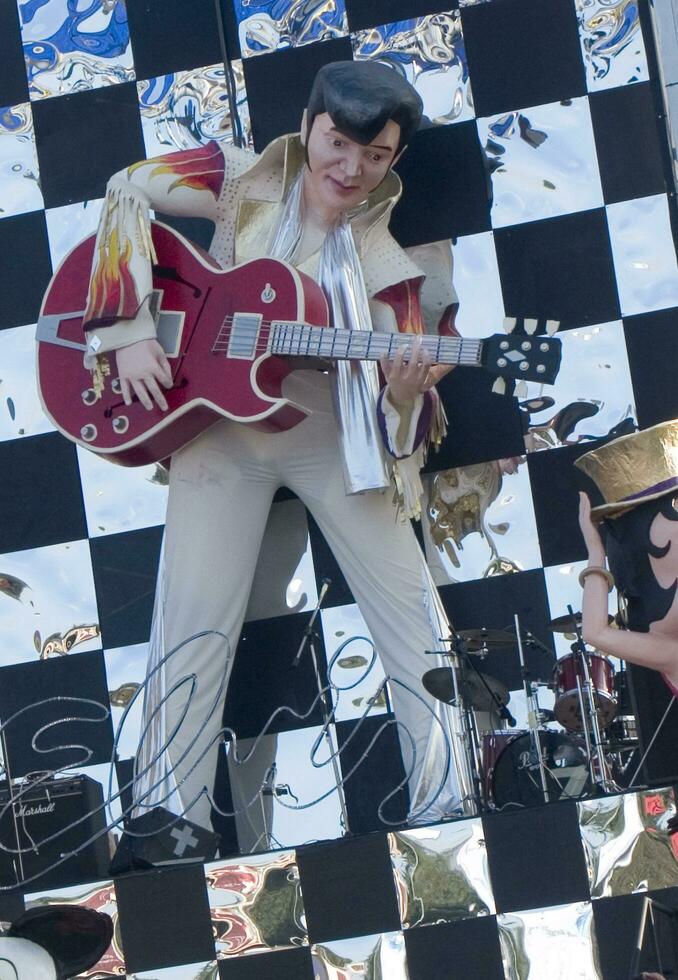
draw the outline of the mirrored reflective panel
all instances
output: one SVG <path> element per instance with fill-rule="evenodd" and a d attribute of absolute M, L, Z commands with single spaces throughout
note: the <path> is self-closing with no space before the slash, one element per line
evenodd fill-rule
<path fill-rule="evenodd" d="M 564 331 L 558 335 L 562 343 L 562 359 L 559 374 L 554 384 L 545 386 L 535 382 L 527 382 L 527 396 L 520 399 L 521 411 L 525 414 L 527 431 L 525 443 L 528 452 L 579 444 L 610 435 L 622 435 L 636 425 L 634 397 L 622 322 L 602 324 Z"/>
<path fill-rule="evenodd" d="M 487 863 L 487 857 L 481 820 L 476 818 L 441 825 L 389 834 L 390 851 L 398 895 L 402 923 L 405 928 L 492 914 L 495 908 Z"/>
<path fill-rule="evenodd" d="M 208 895 L 216 941 L 217 957 L 221 959 L 308 944 L 303 901 L 294 850 L 249 857 L 245 859 L 213 862 L 204 865 Z"/>
<path fill-rule="evenodd" d="M 317 840 L 332 839 L 342 836 L 341 812 L 329 746 L 319 726 L 264 736 L 259 739 L 238 739 L 236 752 L 230 744 L 228 754 L 228 766 L 239 844 L 241 853 L 298 845 Z M 333 745 L 337 744 L 333 724 L 330 728 Z"/>
<path fill-rule="evenodd" d="M 149 972 L 135 972 L 133 980 L 218 980 L 219 974 L 217 960 L 160 969 L 155 969 Z"/>
<path fill-rule="evenodd" d="M 109 915 L 112 919 L 114 930 L 112 942 L 107 951 L 97 964 L 97 973 L 102 976 L 117 976 L 124 977 L 126 973 L 123 953 L 120 941 L 120 932 L 118 921 L 117 899 L 113 881 L 104 881 L 48 891 L 37 891 L 25 894 L 26 908 L 58 904 L 71 904 L 93 909 Z"/>
<path fill-rule="evenodd" d="M 314 608 L 318 597 L 305 508 L 299 499 L 275 502 L 270 511 L 251 590 L 245 620 L 264 619 Z"/>
<path fill-rule="evenodd" d="M 52 431 L 54 427 L 44 414 L 38 395 L 35 366 L 35 324 L 0 330 L 0 442 Z"/>
<path fill-rule="evenodd" d="M 427 562 L 437 585 L 468 581 L 542 566 L 529 476 L 525 457 L 513 457 L 439 472 L 426 477 L 427 519 L 422 522 Z"/>
<path fill-rule="evenodd" d="M 607 206 L 608 223 L 622 314 L 626 316 L 678 305 L 678 268 L 670 224 L 666 195 L 656 195 L 613 204 Z"/>
<path fill-rule="evenodd" d="M 354 980 L 408 980 L 409 976 L 407 966 L 404 936 L 399 932 L 388 933 L 349 939 L 312 945 L 311 950 L 315 976 L 324 980 L 342 980 L 349 977 Z"/>
<path fill-rule="evenodd" d="M 589 91 L 611 88 L 649 79 L 649 75 L 637 4 L 628 0 L 576 0 L 578 24 L 587 77 L 587 87 Z"/>
<path fill-rule="evenodd" d="M 144 643 L 128 647 L 105 650 L 104 654 L 110 701 L 111 715 L 114 732 L 117 741 L 116 750 L 119 758 L 126 759 L 135 757 L 140 737 L 143 700 L 143 691 L 139 692 L 126 716 L 125 712 L 145 679 L 148 644 Z"/>
<path fill-rule="evenodd" d="M 121 0 L 91 0 L 87 3 L 75 4 L 67 0 L 51 0 L 41 4 L 18 4 L 31 100 L 97 88 L 135 79 L 125 3 Z"/>
<path fill-rule="evenodd" d="M 233 133 L 223 65 L 218 64 L 156 77 L 137 83 L 143 136 L 147 157 L 203 145 L 211 140 L 233 143 Z M 252 136 L 241 61 L 236 59 L 232 64 L 236 86 L 236 103 L 241 124 L 247 145 L 251 144 Z"/>
<path fill-rule="evenodd" d="M 463 337 L 484 337 L 501 331 L 504 315 L 504 303 L 493 236 L 491 231 L 457 238 L 453 248 L 454 270 L 454 285 L 459 297 L 459 309 L 456 319 L 456 326 Z M 526 312 L 506 310 L 507 315 L 521 315 Z"/>
<path fill-rule="evenodd" d="M 578 580 L 579 573 L 587 564 L 586 560 L 559 566 L 545 567 L 544 572 L 550 612 L 553 620 L 568 615 L 568 603 L 576 613 L 581 612 L 582 600 L 582 589 Z M 548 637 L 538 638 L 547 644 L 553 645 L 558 657 L 565 656 L 571 653 L 571 645 L 577 637 L 573 629 L 565 632 L 555 631 Z M 617 592 L 614 588 L 608 596 L 608 611 L 613 617 L 617 612 Z"/>
<path fill-rule="evenodd" d="M 678 842 L 668 834 L 668 821 L 677 813 L 673 789 L 654 789 L 585 801 L 577 804 L 580 828 L 586 856 L 592 897 L 596 898 L 676 886 L 678 882 Z"/>
<path fill-rule="evenodd" d="M 88 541 L 83 540 L 19 552 L 0 555 L 0 634 L 4 638 L 0 654 L 0 666 L 101 648 L 98 614 Z"/>
<path fill-rule="evenodd" d="M 164 524 L 167 501 L 168 471 L 158 464 L 139 467 L 123 467 L 78 446 L 77 451 L 89 536 L 93 537 Z"/>
<path fill-rule="evenodd" d="M 358 60 L 375 60 L 391 65 L 411 82 L 423 100 L 425 115 L 435 124 L 445 124 L 473 118 L 474 112 L 460 15 L 457 10 L 397 22 L 357 32 L 352 35 L 354 58 Z"/>
<path fill-rule="evenodd" d="M 9 215 L 19 214 L 43 208 L 43 200 L 39 183 L 39 168 L 35 145 L 32 114 L 30 103 L 0 109 L 0 219 Z"/>
<path fill-rule="evenodd" d="M 45 212 L 52 265 L 55 270 L 65 256 L 81 241 L 96 232 L 101 210 L 102 200 L 96 200 L 87 202 L 68 205 L 62 207 L 49 209 Z"/>
<path fill-rule="evenodd" d="M 385 690 L 379 691 L 385 676 L 381 662 L 373 646 L 371 636 L 356 604 L 321 610 L 324 643 L 329 670 L 329 680 L 333 687 L 332 694 L 336 706 L 335 721 L 341 721 L 360 718 L 371 704 L 369 716 L 385 713 L 388 709 Z"/>
<path fill-rule="evenodd" d="M 259 0 L 255 3 L 245 0 L 234 0 L 233 4 L 237 20 L 241 52 L 244 58 L 275 51 L 281 48 L 296 47 L 316 41 L 346 36 L 348 32 L 344 0 L 314 0 L 313 4 L 304 0 Z"/>
<path fill-rule="evenodd" d="M 478 120 L 478 133 L 490 166 L 494 196 L 491 215 L 494 228 L 603 206 L 603 198 L 588 100 L 584 97 L 503 114 Z"/>
<path fill-rule="evenodd" d="M 505 975 L 513 980 L 552 980 L 599 980 L 602 976 L 598 968 L 594 951 L 594 929 L 591 903 L 579 903 L 529 911 L 500 914 L 497 918 Z"/>

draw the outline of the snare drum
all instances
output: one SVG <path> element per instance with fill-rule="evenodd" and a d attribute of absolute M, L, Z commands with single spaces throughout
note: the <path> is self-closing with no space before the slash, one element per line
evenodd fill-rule
<path fill-rule="evenodd" d="M 539 805 L 544 802 L 539 766 L 530 732 L 493 732 L 483 737 L 483 779 L 488 801 L 498 809 L 510 804 L 521 806 Z M 549 801 L 580 798 L 590 791 L 591 783 L 584 742 L 580 738 L 564 733 L 540 729 L 539 733 Z"/>
<path fill-rule="evenodd" d="M 557 660 L 554 672 L 554 687 L 556 696 L 554 708 L 556 719 L 566 730 L 580 732 L 583 728 L 577 683 L 578 677 L 583 688 L 585 680 L 581 659 L 578 654 L 572 653 Z M 617 713 L 617 700 L 614 685 L 614 668 L 606 656 L 596 653 L 588 653 L 589 668 L 600 727 L 604 729 L 611 723 Z"/>

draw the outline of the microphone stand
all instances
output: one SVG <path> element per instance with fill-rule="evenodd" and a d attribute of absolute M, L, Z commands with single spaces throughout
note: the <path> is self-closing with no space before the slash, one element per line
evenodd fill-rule
<path fill-rule="evenodd" d="M 452 662 L 449 668 L 451 675 L 453 691 L 452 704 L 461 708 L 465 730 L 466 753 L 472 782 L 473 799 L 477 814 L 488 811 L 489 806 L 485 784 L 480 774 L 482 765 L 477 727 L 472 705 L 469 696 L 463 667 L 464 659 L 469 660 L 467 645 L 450 624 L 451 636 L 445 641 L 450 643 L 451 651 L 443 655 L 450 657 Z M 493 695 L 488 686 L 488 691 Z"/>
<path fill-rule="evenodd" d="M 331 584 L 331 579 L 323 579 L 321 588 L 315 608 L 304 631 L 300 645 L 292 664 L 296 669 L 307 646 L 311 656 L 323 718 L 323 734 L 329 750 L 342 817 L 345 834 L 350 832 L 346 802 L 343 786 L 343 780 L 338 761 L 338 747 L 335 748 L 334 740 L 330 726 L 334 719 L 334 708 L 328 704 L 328 689 L 323 685 L 320 673 L 316 648 L 314 641 L 319 638 L 314 626 L 322 604 Z"/>
<path fill-rule="evenodd" d="M 515 613 L 514 620 L 521 671 L 528 708 L 528 726 L 534 752 L 536 756 L 540 777 L 543 797 L 546 803 L 550 802 L 539 730 L 539 709 L 534 689 L 531 681 L 524 654 L 519 618 Z"/>

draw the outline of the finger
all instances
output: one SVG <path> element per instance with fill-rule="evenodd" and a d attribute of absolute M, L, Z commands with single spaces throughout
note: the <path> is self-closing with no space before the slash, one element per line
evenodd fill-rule
<path fill-rule="evenodd" d="M 140 380 L 133 380 L 132 385 L 136 396 L 145 409 L 149 411 L 152 410 L 153 406 L 151 399 L 148 394 L 144 382 Z"/>
<path fill-rule="evenodd" d="M 163 385 L 168 388 L 173 386 L 173 382 L 172 369 L 169 361 L 163 350 L 161 351 L 158 357 L 158 365 L 162 373 L 160 376 L 156 375 Z"/>
<path fill-rule="evenodd" d="M 156 404 L 162 411 L 167 411 L 168 405 L 165 397 L 155 378 L 151 376 L 146 379 L 146 387 Z"/>
<path fill-rule="evenodd" d="M 121 390 L 122 395 L 125 406 L 130 406 L 132 403 L 132 391 L 130 386 L 130 382 L 126 379 L 120 378 Z"/>
<path fill-rule="evenodd" d="M 387 355 L 383 355 L 380 359 L 379 363 L 384 374 L 387 383 L 392 373 L 392 363 Z"/>

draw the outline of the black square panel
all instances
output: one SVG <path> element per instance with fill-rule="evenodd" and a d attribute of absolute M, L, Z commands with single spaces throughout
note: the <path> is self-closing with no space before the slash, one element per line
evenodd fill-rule
<path fill-rule="evenodd" d="M 44 201 L 47 208 L 103 197 L 108 177 L 122 168 L 145 157 L 140 118 L 136 83 L 125 83 L 33 103 L 33 116 Z"/>
<path fill-rule="evenodd" d="M 437 385 L 449 422 L 447 435 L 438 449 L 430 451 L 425 472 L 433 472 L 490 460 L 523 455 L 525 451 L 522 424 L 517 400 L 509 395 L 498 395 L 491 392 L 495 378 L 482 370 L 460 367 L 448 375 Z"/>
<path fill-rule="evenodd" d="M 322 532 L 309 511 L 307 511 L 307 517 L 312 556 L 318 594 L 322 586 L 323 580 L 328 580 L 330 585 L 323 603 L 324 609 L 353 603 L 355 600 L 339 566 Z"/>
<path fill-rule="evenodd" d="M 554 3 L 549 5 L 548 18 L 544 20 L 544 6 L 542 0 L 502 0 L 498 3 L 473 5 L 462 9 L 462 24 L 477 117 L 549 103 L 586 94 L 586 80 L 577 26 L 575 6 L 571 3 Z M 535 27 L 540 24 L 539 43 L 535 44 Z"/>
<path fill-rule="evenodd" d="M 406 930 L 404 934 L 409 980 L 490 980 L 504 980 L 504 976 L 497 924 L 495 915 L 479 918 L 467 919 L 462 921 Z"/>
<path fill-rule="evenodd" d="M 117 877 L 115 881 L 121 938 L 127 972 L 133 973 L 207 961 L 215 959 L 215 950 L 203 864 L 192 864 L 184 867 L 172 867 Z"/>
<path fill-rule="evenodd" d="M 678 308 L 672 308 L 655 312 L 624 318 L 624 329 L 631 376 L 632 380 L 639 427 L 644 428 L 678 417 L 678 386 L 676 382 L 675 366 L 678 362 Z"/>
<path fill-rule="evenodd" d="M 191 0 L 189 6 L 182 0 L 127 0 L 127 11 L 137 79 L 144 79 L 167 73 L 215 64 L 222 61 L 219 43 L 218 24 L 214 0 Z"/>
<path fill-rule="evenodd" d="M 102 651 L 92 651 L 41 661 L 9 665 L 0 668 L 0 717 L 4 723 L 18 712 L 28 708 L 5 728 L 4 735 L 12 778 L 17 778 L 30 772 L 59 769 L 68 765 L 95 765 L 109 762 L 112 754 L 113 736 L 111 717 L 107 715 L 109 700 L 104 658 Z M 40 735 L 35 749 L 31 744 L 38 728 L 59 722 Z M 83 698 L 90 702 L 81 704 L 60 698 Z M 47 756 L 36 750 L 50 750 Z"/>
<path fill-rule="evenodd" d="M 393 212 L 391 231 L 399 243 L 404 247 L 490 230 L 490 188 L 474 119 L 451 126 L 428 127 L 417 132 L 395 168 L 403 183 L 403 195 Z"/>
<path fill-rule="evenodd" d="M 283 134 L 299 131 L 303 111 L 307 105 L 311 87 L 317 71 L 325 64 L 336 61 L 352 60 L 352 46 L 349 38 L 341 38 L 279 51 L 274 53 L 245 59 L 243 65 L 255 148 L 259 153 L 273 139 Z"/>
<path fill-rule="evenodd" d="M 561 320 L 561 329 L 608 322 L 619 318 L 620 312 L 615 273 L 605 210 L 601 208 L 498 229 L 493 232 L 505 307 L 514 316 L 516 311 L 525 311 L 524 315 Z"/>
<path fill-rule="evenodd" d="M 106 536 L 90 540 L 92 563 L 104 648 L 111 649 L 146 642 L 149 638 L 159 556 L 163 530 L 160 526 L 141 530 Z"/>
<path fill-rule="evenodd" d="M 378 715 L 359 720 L 338 722 L 336 728 L 342 774 L 346 780 L 344 786 L 349 826 L 352 834 L 369 832 L 380 829 L 391 829 L 395 825 L 405 823 L 409 807 L 408 787 L 397 790 L 404 780 L 405 776 L 397 730 L 391 715 Z"/>
<path fill-rule="evenodd" d="M 387 837 L 384 833 L 300 847 L 296 852 L 307 919 L 309 939 L 313 943 L 400 930 L 400 920 Z"/>
<path fill-rule="evenodd" d="M 576 459 L 602 442 L 596 441 L 579 446 L 562 448 L 528 455 L 528 461 L 534 508 L 543 563 L 545 567 L 584 560 L 588 555 L 578 524 L 579 490 L 593 491 L 592 483 L 573 465 Z"/>
<path fill-rule="evenodd" d="M 518 614 L 522 631 L 528 631 L 545 644 L 550 637 L 548 626 L 550 616 L 543 570 L 537 569 L 523 572 L 504 575 L 441 587 L 439 591 L 448 616 L 457 630 L 480 628 L 512 630 L 514 626 L 514 615 Z M 478 666 L 483 671 L 497 678 L 512 691 L 522 687 L 519 658 L 509 636 L 509 646 L 489 653 Z M 532 680 L 551 681 L 555 656 L 537 646 L 525 645 L 525 658 Z"/>
<path fill-rule="evenodd" d="M 87 538 L 87 533 L 75 446 L 67 441 L 57 432 L 29 438 L 0 443 L 0 470 L 2 477 L 0 484 L 0 553 L 34 548 Z"/>
<path fill-rule="evenodd" d="M 459 0 L 413 0 L 345 0 L 348 23 L 350 31 L 356 31 L 440 12 L 456 9 L 459 5 Z"/>
<path fill-rule="evenodd" d="M 661 143 L 651 86 L 648 82 L 618 87 L 589 94 L 589 102 L 597 150 L 604 199 L 607 204 L 666 192 Z"/>
<path fill-rule="evenodd" d="M 590 900 L 587 872 L 575 803 L 569 802 L 551 804 L 515 812 L 491 813 L 482 817 L 492 887 L 498 913 L 539 908 Z"/>
<path fill-rule="evenodd" d="M 4 1 L 0 6 L 0 64 L 2 68 L 0 75 L 0 107 L 11 106 L 28 101 L 28 87 L 17 4 Z"/>
<path fill-rule="evenodd" d="M 322 724 L 322 711 L 317 703 L 318 691 L 310 650 L 306 649 L 297 667 L 293 663 L 311 614 L 300 613 L 247 622 L 244 627 L 237 648 L 224 715 L 224 724 L 235 731 L 239 738 L 254 738 L 262 732 L 273 714 L 283 707 L 290 709 L 279 712 L 267 730 L 271 733 L 286 731 Z M 320 632 L 315 640 L 315 648 L 320 664 L 324 664 L 324 648 Z"/>
<path fill-rule="evenodd" d="M 273 952 L 247 956 L 234 956 L 218 961 L 219 977 L 223 980 L 280 980 L 314 980 L 315 976 L 310 948 L 305 947 L 282 950 Z"/>
<path fill-rule="evenodd" d="M 43 296 L 52 274 L 52 270 L 45 216 L 43 210 L 7 217 L 0 220 L 0 281 L 2 285 L 0 292 L 0 329 L 33 323 L 37 320 Z"/>
<path fill-rule="evenodd" d="M 656 927 L 655 935 L 661 959 L 662 973 L 668 978 L 678 976 L 678 952 L 676 923 L 678 919 L 678 888 L 668 888 L 636 894 L 603 898 L 593 902 L 593 911 L 598 958 L 604 980 L 625 980 L 629 977 L 632 964 L 640 971 L 656 971 L 651 975 L 656 976 L 661 964 L 657 963 L 651 925 L 648 921 L 640 957 L 636 959 L 637 951 L 636 946 L 640 932 L 644 906 L 647 898 L 652 899 L 661 907 L 654 912 Z"/>

